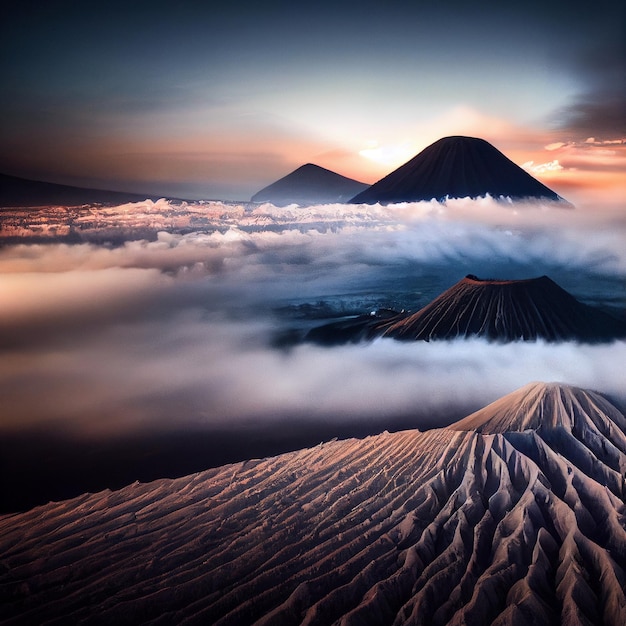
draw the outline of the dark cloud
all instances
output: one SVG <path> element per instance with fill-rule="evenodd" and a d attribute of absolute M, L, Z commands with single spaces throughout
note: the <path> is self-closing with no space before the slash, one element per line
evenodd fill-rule
<path fill-rule="evenodd" d="M 562 127 L 579 139 L 590 137 L 602 140 L 622 138 L 626 135 L 626 33 L 620 40 L 604 42 L 600 34 L 598 46 L 580 60 L 576 67 L 585 88 L 573 104 L 563 111 Z M 626 20 L 626 11 L 621 20 Z"/>

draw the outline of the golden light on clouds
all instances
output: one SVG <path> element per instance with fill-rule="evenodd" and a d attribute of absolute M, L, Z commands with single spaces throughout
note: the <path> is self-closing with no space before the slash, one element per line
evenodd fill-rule
<path fill-rule="evenodd" d="M 537 161 L 524 164 L 530 173 L 578 206 L 594 206 L 600 202 L 617 207 L 622 206 L 626 197 L 626 142 L 622 139 L 606 141 L 596 141 L 592 138 L 582 142 L 559 142 L 548 144 L 538 155 Z M 551 159 L 548 161 L 541 161 L 541 156 Z"/>

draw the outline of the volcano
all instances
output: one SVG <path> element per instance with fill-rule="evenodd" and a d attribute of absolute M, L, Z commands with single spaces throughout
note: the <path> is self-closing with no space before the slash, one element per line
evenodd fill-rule
<path fill-rule="evenodd" d="M 618 435 L 622 444 L 626 444 L 626 437 L 622 437 L 626 424 L 622 415 L 610 402 L 598 393 L 575 387 L 556 383 L 541 383 L 535 382 L 527 385 L 495 401 L 486 407 L 453 424 L 450 428 L 457 430 L 474 431 L 486 434 L 513 432 L 535 431 L 543 435 L 558 430 L 584 438 L 588 447 L 595 449 L 602 446 L 602 438 L 610 437 L 611 424 L 618 424 L 622 428 Z M 597 449 L 595 454 L 599 459 L 609 454 L 608 450 Z M 619 467 L 619 463 L 611 462 L 614 467 Z"/>
<path fill-rule="evenodd" d="M 366 189 L 368 185 L 346 177 L 314 164 L 308 163 L 298 168 L 289 174 L 257 192 L 251 199 L 252 202 L 268 202 L 278 206 L 285 206 L 293 203 L 303 205 L 330 203 L 345 203 L 356 194 Z"/>
<path fill-rule="evenodd" d="M 382 336 L 402 340 L 445 340 L 459 338 L 482 337 L 492 341 L 508 342 L 521 340 L 576 341 L 587 343 L 600 343 L 626 337 L 626 322 L 602 310 L 582 303 L 546 276 L 522 280 L 480 279 L 473 275 L 468 275 L 414 314 L 386 311 L 383 316 L 375 312 L 325 324 L 311 329 L 306 333 L 305 341 L 328 346 L 371 340 Z"/>
<path fill-rule="evenodd" d="M 440 139 L 426 148 L 412 159 L 351 199 L 351 203 L 371 204 L 437 200 L 442 202 L 447 198 L 480 197 L 489 195 L 495 198 L 506 197 L 514 200 L 536 199 L 565 202 L 560 196 L 519 167 L 493 146 L 483 139 L 460 136 L 452 136 Z"/>
<path fill-rule="evenodd" d="M 452 426 L 425 432 L 412 430 L 333 442 L 273 457 L 228 465 L 178 479 L 164 479 L 40 506 L 24 513 L 0 516 L 0 620 L 4 624 L 49 623 L 130 624 L 201 623 L 226 625 L 361 624 L 505 625 L 600 624 L 616 626 L 626 623 L 626 417 L 601 394 L 561 384 L 533 383 L 504 397 Z"/>
<path fill-rule="evenodd" d="M 423 308 L 413 314 L 398 320 L 392 320 L 390 324 L 382 323 L 377 328 L 379 334 L 397 339 L 416 340 L 446 339 L 475 336 L 500 341 L 531 340 L 559 341 L 574 340 L 592 343 L 606 341 L 626 336 L 626 323 L 613 317 L 601 310 L 582 303 L 546 276 L 523 280 L 482 280 L 472 275 L 468 275 Z"/>

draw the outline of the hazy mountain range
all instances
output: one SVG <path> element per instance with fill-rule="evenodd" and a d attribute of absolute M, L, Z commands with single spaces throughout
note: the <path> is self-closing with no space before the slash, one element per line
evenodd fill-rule
<path fill-rule="evenodd" d="M 311 163 L 305 164 L 254 194 L 250 201 L 255 203 L 268 202 L 276 206 L 345 203 L 383 204 L 435 200 L 442 201 L 447 198 L 480 197 L 488 195 L 516 200 L 538 199 L 565 203 L 561 197 L 511 161 L 497 149 L 483 139 L 459 136 L 443 138 L 430 145 L 409 161 L 372 185 L 368 185 Z M 161 196 L 82 188 L 31 180 L 0 174 L 0 206 L 15 207 L 54 204 L 72 206 L 91 203 L 120 203 L 156 199 Z"/>
<path fill-rule="evenodd" d="M 621 370 L 626 332 L 621 284 L 625 267 L 620 222 L 600 222 L 597 214 L 549 208 L 570 206 L 480 139 L 452 137 L 441 140 L 371 188 L 308 163 L 272 187 L 273 198 L 251 203 L 157 201 L 97 194 L 3 178 L 2 235 L 3 282 L 0 393 L 3 399 L 0 540 L 0 622 L 8 624 L 370 624 L 621 625 L 626 623 L 626 426 Z M 415 200 L 422 189 L 426 202 L 394 205 L 406 193 Z M 502 395 L 535 378 L 576 383 L 534 383 Z M 340 195 L 293 198 L 304 190 Z M 514 211 L 502 210 L 502 199 L 517 200 Z M 469 270 L 495 278 L 466 277 L 452 284 Z M 354 343 L 372 341 L 330 349 L 320 344 Z"/>
<path fill-rule="evenodd" d="M 462 136 L 443 137 L 426 148 L 409 161 L 370 186 L 366 185 L 311 164 L 304 165 L 252 196 L 252 202 L 272 202 L 278 206 L 294 203 L 302 204 L 346 202 L 367 204 L 427 201 L 432 200 L 443 201 L 449 198 L 474 198 L 487 196 L 517 200 L 528 200 L 557 201 L 567 205 L 561 197 L 510 160 L 492 145 L 482 139 Z"/>
<path fill-rule="evenodd" d="M 616 626 L 626 623 L 626 483 L 626 417 L 598 393 L 559 384 L 532 383 L 448 427 L 424 432 L 413 430 L 327 443 L 274 457 L 228 465 L 175 480 L 164 479 L 41 506 L 24 513 L 0 517 L 2 565 L 0 619 L 6 624 L 41 623 L 128 624 L 135 623 L 286 624 L 604 624 Z"/>
<path fill-rule="evenodd" d="M 21 178 L 0 173 L 0 206 L 9 207 L 29 207 L 51 205 L 67 205 L 72 206 L 97 203 L 110 204 L 118 204 L 141 201 L 147 199 L 157 200 L 159 196 L 154 194 L 150 195 L 77 187 Z"/>

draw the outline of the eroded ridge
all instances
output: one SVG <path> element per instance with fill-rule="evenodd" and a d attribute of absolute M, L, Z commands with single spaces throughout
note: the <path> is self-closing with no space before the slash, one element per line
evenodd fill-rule
<path fill-rule="evenodd" d="M 4 623 L 171 624 L 497 624 L 626 624 L 626 493 L 626 418 L 601 396 L 566 386 L 536 384 L 518 391 L 449 428 L 426 432 L 410 431 L 328 443 L 307 450 L 227 466 L 175 480 L 161 480 L 38 507 L 26 513 L 0 517 L 1 588 L 0 618 Z"/>
<path fill-rule="evenodd" d="M 546 276 L 519 280 L 481 279 L 473 275 L 468 275 L 414 313 L 397 312 L 388 310 L 327 323 L 309 330 L 306 336 L 307 341 L 324 345 L 336 345 L 344 343 L 372 340 L 378 337 L 386 337 L 406 341 L 423 341 L 480 338 L 495 342 L 527 341 L 605 343 L 626 338 L 626 321 L 598 308 L 582 303 Z"/>
<path fill-rule="evenodd" d="M 589 342 L 600 342 L 626 336 L 626 324 L 600 310 L 582 303 L 546 276 L 522 280 L 482 280 L 472 275 L 468 275 L 414 314 L 389 324 L 380 324 L 381 334 L 398 339 L 409 340 L 449 339 L 459 337 L 482 337 L 497 341 L 535 340 L 556 341 L 575 340 Z"/>

